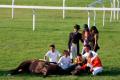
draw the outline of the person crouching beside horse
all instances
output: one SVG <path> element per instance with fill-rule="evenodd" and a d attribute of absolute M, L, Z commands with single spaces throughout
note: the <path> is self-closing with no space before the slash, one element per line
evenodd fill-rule
<path fill-rule="evenodd" d="M 66 50 L 63 51 L 63 56 L 59 59 L 58 64 L 60 66 L 61 70 L 61 74 L 72 74 L 70 72 L 75 69 L 76 65 L 77 64 L 72 64 L 72 61 L 69 55 L 69 52 Z"/>
<path fill-rule="evenodd" d="M 74 61 L 74 64 L 82 66 L 83 65 L 83 61 L 82 56 L 81 54 L 78 54 Z"/>
<path fill-rule="evenodd" d="M 90 71 L 91 71 L 93 75 L 97 75 L 97 74 L 102 72 L 103 70 L 102 64 L 100 58 L 98 56 L 94 56 L 92 55 L 94 54 L 90 53 L 87 60 L 88 60 L 87 65 L 89 68 L 90 66 Z"/>
<path fill-rule="evenodd" d="M 86 58 L 87 62 L 87 63 L 82 66 L 75 67 L 77 68 L 71 73 L 74 75 L 76 75 L 77 73 L 77 75 L 83 72 L 90 73 L 94 74 L 92 75 L 97 75 L 97 74 L 102 72 L 103 70 L 102 64 L 100 58 L 99 59 L 98 55 L 94 55 L 91 51 L 87 56 Z"/>

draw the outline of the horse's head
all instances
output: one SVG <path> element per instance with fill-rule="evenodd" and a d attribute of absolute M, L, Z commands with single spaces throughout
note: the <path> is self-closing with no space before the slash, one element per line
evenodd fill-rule
<path fill-rule="evenodd" d="M 47 75 L 49 67 L 47 67 L 51 64 L 50 63 L 43 60 L 34 60 L 31 64 L 29 68 L 30 72 L 33 73 L 41 74 L 45 76 Z"/>
<path fill-rule="evenodd" d="M 41 60 L 34 60 L 30 66 L 29 68 L 30 72 L 39 74 L 43 74 L 45 76 L 48 74 L 52 74 L 56 73 L 59 68 L 60 67 L 56 64 L 54 64 Z"/>

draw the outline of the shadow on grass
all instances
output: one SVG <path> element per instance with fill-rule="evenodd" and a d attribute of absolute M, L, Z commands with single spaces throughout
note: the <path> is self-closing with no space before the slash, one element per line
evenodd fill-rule
<path fill-rule="evenodd" d="M 105 68 L 104 71 L 99 75 L 102 76 L 116 76 L 120 75 L 120 68 L 113 67 L 115 68 L 111 68 L 109 69 Z"/>
<path fill-rule="evenodd" d="M 120 75 L 120 68 L 109 68 L 111 69 L 105 68 L 103 72 L 97 76 L 116 76 Z M 37 74 L 23 73 L 24 74 L 19 74 L 14 76 L 29 76 L 40 77 L 44 77 L 41 75 Z M 0 76 L 7 76 L 10 72 L 7 70 L 0 70 Z M 53 77 L 56 76 L 54 77 L 61 76 L 70 76 L 68 75 L 49 75 L 46 77 Z M 82 76 L 86 75 L 84 76 L 88 76 L 88 74 L 81 74 Z M 80 75 L 79 74 L 79 76 L 80 76 Z"/>
<path fill-rule="evenodd" d="M 10 73 L 9 72 L 8 70 L 7 70 L 0 70 L 0 76 L 4 76 Z"/>

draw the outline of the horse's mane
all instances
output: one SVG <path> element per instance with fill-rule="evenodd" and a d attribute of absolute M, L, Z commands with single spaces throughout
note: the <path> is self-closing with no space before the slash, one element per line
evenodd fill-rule
<path fill-rule="evenodd" d="M 42 59 L 33 59 L 32 62 L 37 61 L 44 62 L 48 62 L 46 60 Z"/>
<path fill-rule="evenodd" d="M 39 61 L 47 62 L 47 61 L 43 59 L 39 59 Z"/>

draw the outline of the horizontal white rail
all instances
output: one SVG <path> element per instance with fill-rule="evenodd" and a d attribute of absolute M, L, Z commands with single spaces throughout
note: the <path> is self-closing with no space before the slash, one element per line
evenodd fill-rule
<path fill-rule="evenodd" d="M 0 5 L 0 8 L 19 8 L 23 9 L 21 8 L 28 9 L 46 9 L 59 10 L 64 10 L 62 9 L 67 10 L 91 10 L 104 11 L 109 11 L 113 10 L 116 11 L 120 11 L 120 8 L 107 8 L 103 7 L 105 8 L 101 8 L 97 7 L 99 8 L 93 7 L 64 7 L 50 6 L 29 6 L 17 5 L 11 6 L 13 5 Z"/>

